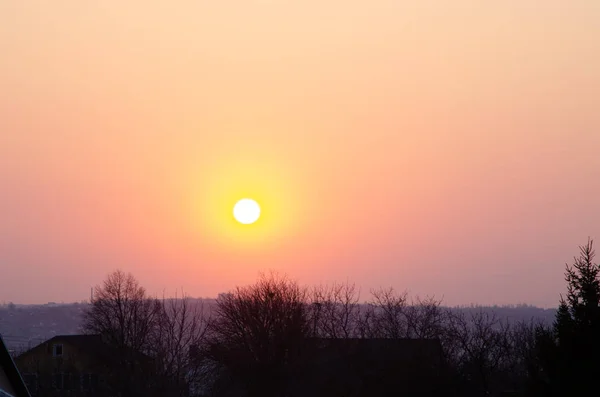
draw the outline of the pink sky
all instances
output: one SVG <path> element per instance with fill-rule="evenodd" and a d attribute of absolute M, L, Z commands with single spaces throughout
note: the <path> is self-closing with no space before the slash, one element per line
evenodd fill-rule
<path fill-rule="evenodd" d="M 209 296 L 255 280 L 260 271 L 276 270 L 306 284 L 351 280 L 365 291 L 380 285 L 443 298 L 446 304 L 528 303 L 554 307 L 564 289 L 563 268 L 589 236 L 600 240 L 600 4 L 597 0 L 409 1 L 398 0 L 220 1 L 104 1 L 100 2 L 7 0 L 0 6 L 0 302 L 82 301 L 109 272 L 118 268 L 132 272 L 153 295 L 182 288 L 192 296 Z M 264 219 L 245 230 L 230 221 L 231 204 L 242 195 L 253 195 L 263 205 Z"/>

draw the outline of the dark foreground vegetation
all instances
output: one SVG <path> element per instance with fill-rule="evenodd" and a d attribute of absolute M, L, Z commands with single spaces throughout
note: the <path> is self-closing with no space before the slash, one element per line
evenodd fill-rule
<path fill-rule="evenodd" d="M 239 288 L 218 297 L 213 310 L 207 310 L 184 296 L 178 299 L 158 299 L 149 297 L 133 276 L 118 271 L 110 275 L 96 290 L 91 304 L 84 313 L 84 331 L 89 334 L 100 335 L 118 361 L 119 371 L 105 381 L 111 396 L 235 396 L 246 397 L 346 396 L 589 396 L 598 394 L 600 374 L 600 267 L 593 262 L 594 251 L 590 240 L 566 269 L 567 295 L 562 297 L 554 324 L 550 326 L 536 321 L 511 323 L 485 311 L 458 311 L 445 308 L 434 298 L 411 298 L 390 288 L 370 291 L 368 304 L 361 304 L 359 290 L 354 284 L 346 283 L 308 288 L 277 274 L 264 275 L 253 285 Z M 148 358 L 153 365 L 145 365 L 152 374 L 140 370 L 140 356 Z"/>

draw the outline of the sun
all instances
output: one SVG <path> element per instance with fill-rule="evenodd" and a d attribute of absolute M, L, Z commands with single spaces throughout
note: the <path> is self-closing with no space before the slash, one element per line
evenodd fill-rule
<path fill-rule="evenodd" d="M 245 198 L 238 201 L 235 205 L 233 209 L 233 214 L 235 219 L 240 223 L 246 225 L 253 224 L 259 219 L 261 211 L 259 204 L 255 200 L 247 198 Z"/>

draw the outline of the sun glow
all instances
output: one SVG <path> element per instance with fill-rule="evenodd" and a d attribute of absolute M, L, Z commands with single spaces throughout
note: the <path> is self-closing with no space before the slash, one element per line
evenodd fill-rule
<path fill-rule="evenodd" d="M 294 170 L 286 166 L 286 159 L 281 157 L 274 151 L 266 151 L 262 147 L 246 153 L 231 152 L 230 148 L 224 146 L 222 150 L 217 150 L 202 159 L 197 175 L 191 177 L 186 175 L 185 180 L 196 181 L 189 201 L 193 216 L 189 217 L 190 227 L 198 234 L 197 241 L 210 247 L 211 252 L 225 252 L 234 256 L 242 252 L 270 252 L 271 248 L 293 241 L 293 237 L 304 228 L 304 218 L 299 215 L 302 180 Z"/>
<path fill-rule="evenodd" d="M 259 219 L 261 210 L 259 204 L 255 201 L 251 199 L 246 198 L 238 201 L 235 205 L 233 210 L 233 214 L 236 220 L 240 223 L 246 225 L 253 224 Z"/>

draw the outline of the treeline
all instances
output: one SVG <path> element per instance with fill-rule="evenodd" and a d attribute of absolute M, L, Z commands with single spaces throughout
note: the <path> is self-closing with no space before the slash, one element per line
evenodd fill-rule
<path fill-rule="evenodd" d="M 598 389 L 595 384 L 600 366 L 600 293 L 599 266 L 593 262 L 594 252 L 590 240 L 566 271 L 568 295 L 561 299 L 555 323 L 551 326 L 534 321 L 511 323 L 488 311 L 474 310 L 467 312 L 444 308 L 439 299 L 412 297 L 391 288 L 372 290 L 367 304 L 361 304 L 360 290 L 353 283 L 340 283 L 309 288 L 276 273 L 261 276 L 256 283 L 220 295 L 211 311 L 184 295 L 177 299 L 158 299 L 150 297 L 132 275 L 118 271 L 109 275 L 102 285 L 97 287 L 91 304 L 83 316 L 85 332 L 104 335 L 106 341 L 122 351 L 122 375 L 113 385 L 122 395 L 199 396 L 294 396 L 294 379 L 297 375 L 299 358 L 307 340 L 322 338 L 329 340 L 372 339 L 398 340 L 413 339 L 432 339 L 440 341 L 445 371 L 443 378 L 443 396 L 492 396 L 507 395 L 538 396 L 572 396 L 595 395 Z M 126 369 L 135 367 L 132 352 L 143 353 L 153 359 L 155 371 L 150 384 Z M 404 395 L 401 390 L 389 390 L 389 395 Z"/>

